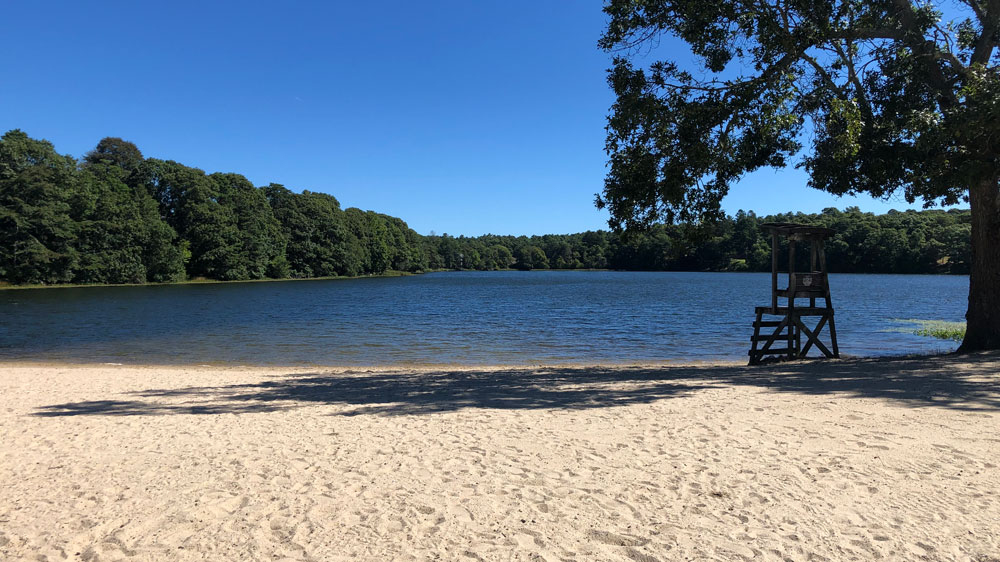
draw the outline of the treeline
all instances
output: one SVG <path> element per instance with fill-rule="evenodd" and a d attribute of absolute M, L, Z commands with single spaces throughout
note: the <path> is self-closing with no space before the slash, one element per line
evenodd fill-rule
<path fill-rule="evenodd" d="M 652 271 L 768 271 L 771 267 L 771 239 L 759 227 L 765 222 L 794 222 L 833 228 L 836 232 L 825 248 L 830 271 L 865 273 L 968 273 L 971 260 L 971 216 L 968 210 L 891 211 L 883 215 L 862 212 L 855 206 L 844 211 L 830 208 L 818 214 L 792 213 L 762 217 L 743 211 L 712 224 L 657 225 L 645 232 L 630 235 L 599 231 L 576 234 L 521 237 L 487 235 L 475 238 L 442 236 L 430 238 L 430 265 L 436 268 L 476 269 L 579 269 L 583 268 Z M 788 247 L 782 243 L 782 259 Z"/>
<path fill-rule="evenodd" d="M 970 260 L 969 211 L 910 211 L 876 216 L 851 207 L 843 212 L 831 208 L 822 213 L 760 217 L 744 212 L 710 225 L 668 225 L 630 236 L 598 231 L 567 235 L 451 237 L 418 235 L 399 218 L 354 208 L 342 209 L 334 196 L 306 191 L 298 194 L 276 183 L 258 188 L 238 173 L 207 173 L 173 161 L 145 158 L 135 144 L 116 138 L 105 138 L 80 160 L 58 154 L 52 144 L 13 129 L 0 138 L 0 280 L 16 284 L 168 282 L 194 278 L 229 280 L 368 275 L 393 270 L 415 272 L 436 269 L 522 269 L 739 270 L 762 271 L 770 268 L 770 244 L 758 227 L 769 220 L 827 225 L 838 232 L 828 246 L 828 260 L 834 272 L 967 273 Z"/>
<path fill-rule="evenodd" d="M 421 237 L 398 218 L 352 208 L 343 210 L 334 196 L 312 192 L 295 193 L 276 183 L 258 188 L 240 174 L 206 172 L 176 162 L 144 157 L 135 145 L 117 138 L 105 138 L 80 161 L 58 154 L 50 142 L 33 139 L 16 129 L 0 137 L 0 279 L 16 284 L 169 282 L 192 278 L 227 280 L 379 274 L 391 269 L 415 272 L 426 268 Z"/>

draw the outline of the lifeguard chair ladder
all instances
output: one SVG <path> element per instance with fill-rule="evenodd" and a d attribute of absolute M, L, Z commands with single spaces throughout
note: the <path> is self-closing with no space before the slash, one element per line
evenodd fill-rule
<path fill-rule="evenodd" d="M 756 317 L 749 355 L 749 365 L 755 365 L 768 360 L 783 360 L 804 358 L 814 345 L 826 358 L 839 358 L 839 351 L 825 257 L 825 240 L 833 234 L 833 229 L 790 223 L 766 223 L 761 226 L 772 237 L 772 293 L 770 306 L 756 306 Z M 788 287 L 779 290 L 779 250 L 781 237 L 788 238 Z M 810 246 L 810 272 L 796 273 L 796 247 L 799 242 L 808 242 Z M 830 348 L 819 338 L 827 325 L 829 329 Z M 813 329 L 808 327 L 803 318 L 819 318 Z M 809 306 L 796 306 L 796 299 L 809 299 Z M 769 333 L 762 333 L 762 329 L 774 329 Z M 806 335 L 806 343 L 802 345 L 802 334 Z M 783 304 L 778 299 L 786 299 Z M 776 343 L 783 347 L 774 347 Z"/>

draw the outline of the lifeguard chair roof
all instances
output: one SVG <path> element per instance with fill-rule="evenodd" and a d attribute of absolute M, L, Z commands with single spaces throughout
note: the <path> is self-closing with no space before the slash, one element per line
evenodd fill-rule
<path fill-rule="evenodd" d="M 824 240 L 836 233 L 833 229 L 822 227 L 793 223 L 785 223 L 773 222 L 761 224 L 761 228 L 769 232 L 796 239 L 820 239 Z"/>

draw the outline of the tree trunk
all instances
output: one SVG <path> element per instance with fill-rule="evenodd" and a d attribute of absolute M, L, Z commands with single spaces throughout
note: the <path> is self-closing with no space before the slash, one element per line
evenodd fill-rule
<path fill-rule="evenodd" d="M 1000 349 L 1000 178 L 995 177 L 978 183 L 970 188 L 972 260 L 966 336 L 958 352 Z"/>

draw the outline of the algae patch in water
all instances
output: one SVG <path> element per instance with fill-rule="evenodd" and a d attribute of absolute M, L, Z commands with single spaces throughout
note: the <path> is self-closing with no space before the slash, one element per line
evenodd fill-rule
<path fill-rule="evenodd" d="M 910 332 L 918 335 L 959 342 L 963 341 L 966 330 L 966 323 L 935 320 L 907 319 L 895 319 L 892 321 L 909 325 L 896 331 Z"/>

